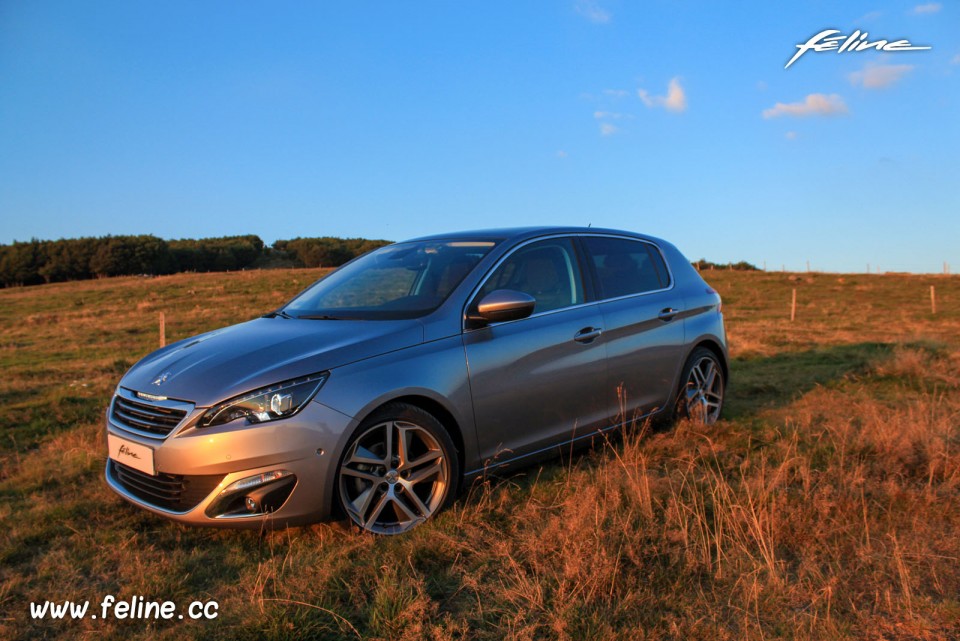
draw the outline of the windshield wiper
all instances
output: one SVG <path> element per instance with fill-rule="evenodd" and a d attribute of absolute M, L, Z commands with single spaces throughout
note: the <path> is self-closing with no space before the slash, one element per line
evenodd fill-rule
<path fill-rule="evenodd" d="M 325 314 L 320 314 L 312 315 L 308 314 L 306 315 L 299 315 L 295 318 L 301 319 L 312 320 L 343 320 L 342 318 L 329 315 Z"/>
<path fill-rule="evenodd" d="M 293 319 L 294 317 L 282 310 L 276 310 L 266 314 L 262 318 L 271 318 L 280 317 L 288 319 Z"/>

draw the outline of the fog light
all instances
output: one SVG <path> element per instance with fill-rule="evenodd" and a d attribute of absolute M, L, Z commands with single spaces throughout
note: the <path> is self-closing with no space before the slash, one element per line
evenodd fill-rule
<path fill-rule="evenodd" d="M 290 495 L 296 483 L 296 476 L 286 470 L 274 470 L 241 479 L 232 483 L 222 490 L 205 510 L 206 515 L 212 518 L 232 518 L 265 515 L 276 511 L 282 506 Z"/>

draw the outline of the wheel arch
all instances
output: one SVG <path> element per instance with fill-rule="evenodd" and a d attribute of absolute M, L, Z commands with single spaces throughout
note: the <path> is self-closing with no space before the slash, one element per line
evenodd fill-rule
<path fill-rule="evenodd" d="M 702 347 L 707 349 L 714 353 L 718 360 L 721 366 L 725 384 L 729 384 L 729 367 L 728 358 L 726 352 L 721 346 L 719 342 L 712 338 L 702 338 L 692 346 L 688 353 L 687 358 L 698 348 Z"/>
<path fill-rule="evenodd" d="M 666 409 L 665 420 L 670 421 L 675 420 L 677 404 L 685 384 L 685 371 L 694 353 L 701 348 L 710 352 L 720 364 L 725 390 L 729 383 L 729 367 L 727 353 L 722 343 L 714 337 L 704 336 L 691 343 L 682 362 L 684 363 L 678 374 L 674 392 L 669 404 Z"/>
<path fill-rule="evenodd" d="M 694 352 L 699 348 L 704 348 L 712 352 L 717 358 L 720 363 L 725 384 L 725 386 L 729 386 L 729 366 L 727 354 L 723 344 L 716 338 L 710 335 L 704 335 L 695 341 L 691 342 L 688 349 L 685 352 L 676 373 L 676 377 L 674 381 L 673 394 L 669 402 L 669 406 L 676 402 L 681 389 L 684 384 L 683 377 L 684 368 Z"/>
<path fill-rule="evenodd" d="M 415 394 L 407 394 L 385 400 L 365 412 L 364 417 L 358 422 L 361 423 L 376 412 L 389 405 L 399 403 L 411 405 L 429 413 L 437 419 L 448 433 L 457 451 L 458 465 L 457 478 L 462 479 L 465 463 L 464 458 L 466 454 L 462 429 L 452 412 L 440 402 L 433 398 L 427 396 Z"/>

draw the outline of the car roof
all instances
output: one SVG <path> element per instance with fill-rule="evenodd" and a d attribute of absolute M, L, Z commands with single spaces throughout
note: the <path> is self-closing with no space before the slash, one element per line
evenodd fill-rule
<path fill-rule="evenodd" d="M 595 234 L 628 236 L 656 242 L 660 240 L 651 236 L 628 231 L 602 228 L 567 226 L 533 226 L 529 227 L 501 228 L 472 230 L 436 234 L 409 239 L 411 241 L 469 240 L 524 240 L 548 235 L 561 234 Z"/>

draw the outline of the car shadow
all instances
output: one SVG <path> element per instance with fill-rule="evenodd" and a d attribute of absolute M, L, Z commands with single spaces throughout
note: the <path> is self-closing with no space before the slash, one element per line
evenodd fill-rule
<path fill-rule="evenodd" d="M 825 346 L 804 351 L 781 353 L 766 357 L 733 358 L 730 364 L 730 380 L 723 415 L 724 419 L 735 420 L 749 417 L 767 409 L 783 407 L 817 386 L 828 385 L 854 375 L 865 373 L 872 367 L 892 354 L 894 345 L 880 342 L 865 342 L 856 344 Z"/>

